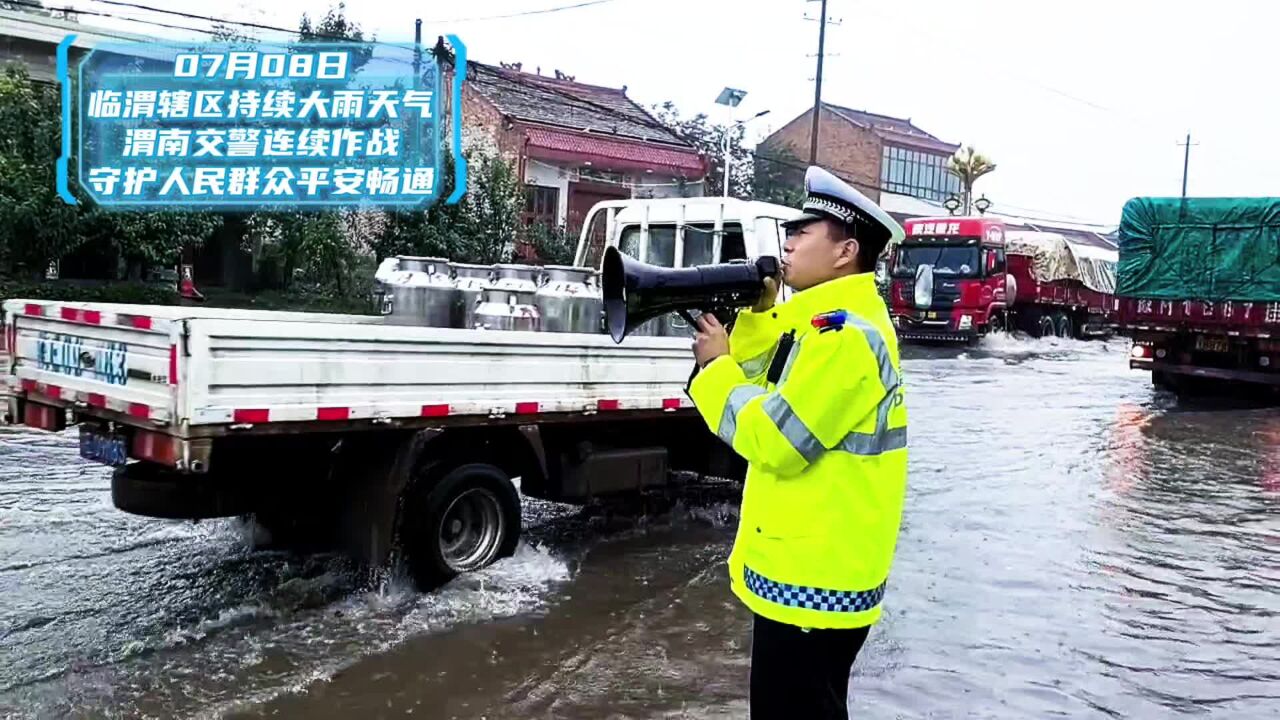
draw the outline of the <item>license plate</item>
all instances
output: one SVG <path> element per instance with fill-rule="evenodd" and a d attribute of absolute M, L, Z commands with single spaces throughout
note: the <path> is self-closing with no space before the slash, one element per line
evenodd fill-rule
<path fill-rule="evenodd" d="M 1197 336 L 1195 345 L 1197 350 L 1212 352 L 1219 352 L 1223 353 L 1228 352 L 1229 347 L 1226 337 L 1206 336 Z"/>
<path fill-rule="evenodd" d="M 113 466 L 125 465 L 128 461 L 127 445 L 124 436 L 81 425 L 80 431 L 80 454 L 83 458 L 100 463 Z"/>
<path fill-rule="evenodd" d="M 75 377 L 85 377 L 114 385 L 126 385 L 128 377 L 128 346 L 124 343 L 107 341 L 86 343 L 85 339 L 74 335 L 41 332 L 38 337 L 36 363 L 38 369 Z"/>

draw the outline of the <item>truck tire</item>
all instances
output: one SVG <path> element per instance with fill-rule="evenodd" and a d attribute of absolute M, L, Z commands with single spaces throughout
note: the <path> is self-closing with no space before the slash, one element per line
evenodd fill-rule
<path fill-rule="evenodd" d="M 1056 331 L 1056 325 L 1052 316 L 1047 314 L 1040 314 L 1038 318 L 1035 320 L 1033 336 L 1037 338 L 1051 337 L 1055 335 Z"/>
<path fill-rule="evenodd" d="M 436 589 L 463 573 L 478 570 L 514 553 L 520 534 L 521 512 L 519 495 L 507 474 L 493 464 L 469 463 L 434 472 L 423 478 L 407 491 L 401 511 L 401 542 L 409 570 L 419 588 L 425 591 Z"/>
<path fill-rule="evenodd" d="M 1059 312 L 1054 315 L 1053 320 L 1055 331 L 1055 335 L 1060 338 L 1070 339 L 1075 337 L 1074 324 L 1069 314 L 1063 312 Z"/>

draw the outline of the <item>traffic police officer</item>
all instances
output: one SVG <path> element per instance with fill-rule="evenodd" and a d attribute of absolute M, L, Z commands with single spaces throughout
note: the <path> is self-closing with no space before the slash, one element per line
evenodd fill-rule
<path fill-rule="evenodd" d="M 906 412 L 896 333 L 873 278 L 877 258 L 888 243 L 900 241 L 904 231 L 889 215 L 854 188 L 819 167 L 806 172 L 803 214 L 787 223 L 781 279 L 796 292 L 786 302 L 774 305 L 778 285 L 772 280 L 759 305 L 738 313 L 731 337 L 711 314 L 701 316 L 693 349 L 700 369 L 688 391 L 708 427 L 748 462 L 738 531 L 729 561 L 731 589 L 754 614 L 750 680 L 752 718 L 847 718 L 847 695 L 851 666 L 881 609 L 900 524 L 906 484 Z"/>

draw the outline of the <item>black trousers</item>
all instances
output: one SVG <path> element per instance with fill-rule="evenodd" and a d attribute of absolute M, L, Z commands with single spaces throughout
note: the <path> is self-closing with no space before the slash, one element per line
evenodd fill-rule
<path fill-rule="evenodd" d="M 869 627 L 845 630 L 803 629 L 755 615 L 751 651 L 750 688 L 750 720 L 806 720 L 847 719 L 848 686 L 853 663 L 869 633 Z"/>

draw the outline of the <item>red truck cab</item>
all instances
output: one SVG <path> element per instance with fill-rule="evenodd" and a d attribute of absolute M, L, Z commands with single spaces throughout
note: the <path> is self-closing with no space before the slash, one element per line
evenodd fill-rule
<path fill-rule="evenodd" d="M 1007 279 L 1004 223 L 997 218 L 974 217 L 911 218 L 905 222 L 905 239 L 893 249 L 888 268 L 890 312 L 900 337 L 906 340 L 935 340 L 970 342 L 994 330 L 1003 330 L 1005 321 Z"/>

